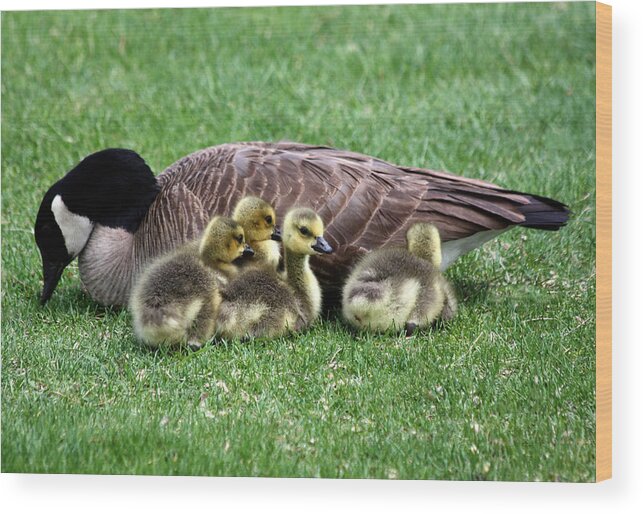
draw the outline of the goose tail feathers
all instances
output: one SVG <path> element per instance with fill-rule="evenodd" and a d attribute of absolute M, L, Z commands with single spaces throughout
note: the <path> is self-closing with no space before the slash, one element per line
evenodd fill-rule
<path fill-rule="evenodd" d="M 529 202 L 518 207 L 519 212 L 525 217 L 525 221 L 519 224 L 524 227 L 544 230 L 555 231 L 566 225 L 571 214 L 569 208 L 564 204 L 553 199 L 536 195 L 521 193 Z"/>

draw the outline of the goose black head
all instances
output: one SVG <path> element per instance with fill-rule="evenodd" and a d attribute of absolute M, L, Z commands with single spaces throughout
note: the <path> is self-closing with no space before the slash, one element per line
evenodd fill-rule
<path fill-rule="evenodd" d="M 88 240 L 95 224 L 116 228 L 122 228 L 132 233 L 136 231 L 159 190 L 156 180 L 150 168 L 136 152 L 124 149 L 107 149 L 89 155 L 50 188 L 45 195 L 38 211 L 34 230 L 36 242 L 42 258 L 44 284 L 40 299 L 42 304 L 46 303 L 55 289 L 65 267 L 81 252 Z"/>

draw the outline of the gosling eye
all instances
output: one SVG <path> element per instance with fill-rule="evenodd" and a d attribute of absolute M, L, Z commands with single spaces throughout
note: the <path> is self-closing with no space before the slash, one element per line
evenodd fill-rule
<path fill-rule="evenodd" d="M 243 236 L 241 235 L 237 235 L 235 239 L 236 239 L 239 244 L 242 244 L 243 242 Z"/>
<path fill-rule="evenodd" d="M 271 215 L 267 215 L 265 218 L 266 223 L 269 225 L 271 225 L 273 221 L 273 219 Z"/>
<path fill-rule="evenodd" d="M 305 236 L 309 236 L 310 234 L 310 232 L 307 227 L 302 226 L 302 227 L 299 228 L 300 233 Z"/>

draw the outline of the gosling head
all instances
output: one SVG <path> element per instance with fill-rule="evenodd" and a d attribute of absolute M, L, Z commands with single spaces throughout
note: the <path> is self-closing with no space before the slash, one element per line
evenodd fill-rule
<path fill-rule="evenodd" d="M 433 265 L 439 268 L 441 264 L 441 241 L 438 229 L 433 224 L 427 223 L 416 223 L 408 229 L 406 234 L 407 248 L 410 253 L 433 263 Z"/>
<path fill-rule="evenodd" d="M 271 239 L 281 241 L 281 234 L 276 224 L 276 215 L 273 207 L 268 203 L 257 197 L 247 196 L 237 203 L 233 213 L 233 219 L 239 223 L 243 227 L 246 239 L 250 242 L 263 241 Z"/>
<path fill-rule="evenodd" d="M 284 221 L 283 237 L 284 245 L 287 249 L 295 253 L 303 255 L 328 254 L 332 253 L 333 249 L 323 237 L 324 227 L 323 221 L 313 210 L 306 208 L 297 208 L 288 212 Z"/>
<path fill-rule="evenodd" d="M 230 218 L 217 216 L 212 219 L 206 227 L 201 237 L 199 248 L 199 254 L 204 263 L 208 265 L 214 266 L 219 263 L 230 263 L 243 255 L 251 256 L 255 253 L 250 246 L 246 243 L 243 229 L 241 225 Z"/>

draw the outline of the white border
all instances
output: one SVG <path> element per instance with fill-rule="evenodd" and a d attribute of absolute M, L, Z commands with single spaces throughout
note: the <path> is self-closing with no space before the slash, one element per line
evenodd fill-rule
<path fill-rule="evenodd" d="M 584 484 L 480 483 L 423 481 L 272 479 L 34 475 L 0 475 L 0 505 L 8 512 L 69 513 L 82 512 L 111 513 L 118 511 L 190 512 L 197 509 L 210 512 L 225 507 L 232 511 L 277 512 L 408 512 L 431 509 L 437 512 L 505 513 L 558 512 L 631 512 L 643 506 L 642 468 L 643 448 L 643 372 L 643 341 L 640 336 L 641 264 L 641 229 L 640 196 L 643 191 L 643 172 L 640 158 L 643 86 L 640 57 L 643 46 L 642 3 L 635 0 L 612 0 L 613 10 L 613 123 L 613 203 L 614 301 L 613 346 L 613 430 L 614 438 L 613 479 L 596 485 Z M 0 0 L 1 10 L 159 7 L 182 6 L 176 1 L 148 0 L 95 0 L 91 3 L 65 0 L 54 2 L 27 0 Z M 271 1 L 225 2 L 191 0 L 184 6 L 247 5 L 301 5 L 306 2 Z M 409 3 L 405 2 L 321 1 L 314 4 Z"/>

